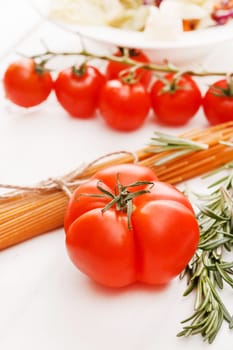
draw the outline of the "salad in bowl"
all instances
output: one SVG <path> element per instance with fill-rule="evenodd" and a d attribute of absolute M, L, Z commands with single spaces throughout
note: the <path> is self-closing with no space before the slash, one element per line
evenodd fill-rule
<path fill-rule="evenodd" d="M 134 0 L 52 0 L 49 16 L 53 19 L 76 25 L 106 26 L 114 28 L 144 32 L 147 39 L 156 40 L 168 40 L 177 38 L 185 31 L 190 31 L 226 24 L 233 18 L 233 0 Z"/>

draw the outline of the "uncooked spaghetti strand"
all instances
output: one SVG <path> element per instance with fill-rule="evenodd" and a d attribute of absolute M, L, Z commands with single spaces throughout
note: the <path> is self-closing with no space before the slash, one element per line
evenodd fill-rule
<path fill-rule="evenodd" d="M 170 176 L 163 176 L 163 181 L 165 181 L 173 184 L 177 184 L 184 181 L 184 180 L 188 180 L 212 171 L 220 167 L 233 160 L 233 149 L 231 152 L 226 155 L 221 156 L 221 158 L 217 158 L 213 156 L 206 162 L 203 161 L 203 163 L 191 168 L 187 168 L 185 172 L 181 172 L 175 176 L 171 173 Z"/>

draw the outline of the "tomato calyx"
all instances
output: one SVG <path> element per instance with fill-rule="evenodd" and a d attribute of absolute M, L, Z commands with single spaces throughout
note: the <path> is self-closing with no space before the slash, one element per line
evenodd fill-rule
<path fill-rule="evenodd" d="M 34 65 L 34 70 L 38 75 L 42 76 L 44 73 L 49 72 L 50 72 L 50 69 L 46 68 L 46 64 L 48 63 L 49 59 L 50 58 L 45 58 L 38 61 L 35 57 L 31 57 L 30 59 L 31 59 Z"/>
<path fill-rule="evenodd" d="M 144 181 L 137 181 L 131 184 L 127 185 L 122 185 L 119 180 L 119 175 L 117 175 L 116 188 L 115 186 L 114 194 L 110 192 L 103 188 L 100 184 L 101 180 L 97 185 L 98 189 L 102 192 L 106 194 L 108 196 L 112 198 L 111 200 L 102 210 L 103 213 L 109 209 L 114 205 L 117 211 L 122 211 L 126 213 L 127 213 L 128 223 L 128 228 L 131 229 L 131 216 L 133 209 L 133 199 L 136 197 L 146 193 L 149 193 L 151 191 L 148 189 L 144 189 L 133 192 L 129 192 L 129 188 L 133 188 L 138 187 L 144 185 L 150 185 L 154 186 L 154 182 Z"/>
<path fill-rule="evenodd" d="M 46 65 L 47 60 L 45 61 L 41 61 L 40 63 L 36 63 L 35 61 L 35 65 L 34 69 L 37 74 L 42 76 L 44 73 L 48 71 L 49 70 L 45 68 L 45 63 Z"/>
<path fill-rule="evenodd" d="M 138 64 L 133 67 L 122 70 L 119 74 L 119 78 L 123 83 L 128 84 L 132 84 L 132 85 L 137 83 L 140 82 L 141 76 L 142 78 L 142 73 L 138 73 L 137 71 L 141 68 L 142 65 L 140 64 Z"/>
<path fill-rule="evenodd" d="M 118 78 L 123 82 L 127 84 L 133 84 L 137 83 L 141 80 L 143 73 L 137 71 L 143 67 L 144 67 L 144 62 L 138 63 L 137 63 L 131 67 L 130 66 L 120 72 Z M 119 46 L 119 50 L 120 56 L 132 59 L 141 55 L 141 51 L 137 49 L 128 49 L 120 47 Z"/>
<path fill-rule="evenodd" d="M 128 228 L 130 231 L 131 227 L 131 215 L 134 208 L 133 203 L 133 198 L 137 197 L 146 193 L 150 193 L 150 188 L 154 186 L 154 182 L 148 181 L 137 181 L 133 183 L 126 185 L 122 185 L 119 180 L 119 174 L 117 174 L 116 187 L 115 185 L 114 193 L 108 190 L 102 186 L 103 181 L 99 180 L 97 184 L 97 187 L 101 193 L 99 194 L 91 194 L 83 193 L 78 195 L 81 195 L 93 197 L 109 197 L 110 201 L 105 206 L 102 210 L 102 214 L 114 206 L 116 211 L 120 211 L 127 214 Z M 134 192 L 129 191 L 130 188 L 134 188 L 148 185 L 152 185 L 145 189 L 141 189 Z"/>
<path fill-rule="evenodd" d="M 178 73 L 180 74 L 175 74 L 172 78 L 160 77 L 159 78 L 164 85 L 159 94 L 167 93 L 174 94 L 176 91 L 181 90 L 186 90 L 186 87 L 184 86 L 180 86 L 179 84 L 183 74 L 182 74 Z"/>
<path fill-rule="evenodd" d="M 118 48 L 121 55 L 122 56 L 126 56 L 126 55 L 132 58 L 135 57 L 136 57 L 140 56 L 141 52 L 140 50 L 132 48 L 128 49 L 122 48 L 124 47 L 120 47 Z"/>
<path fill-rule="evenodd" d="M 72 72 L 75 76 L 80 77 L 81 77 L 85 74 L 86 70 L 86 62 L 83 63 L 79 66 L 72 66 Z"/>
<path fill-rule="evenodd" d="M 126 84 L 133 84 L 131 85 L 138 83 L 140 79 L 141 76 L 139 75 L 138 77 L 136 74 L 136 69 L 129 69 L 128 71 L 128 68 L 126 73 L 126 71 L 122 71 L 119 75 L 119 77 L 122 82 Z"/>
<path fill-rule="evenodd" d="M 211 93 L 216 96 L 221 97 L 233 97 L 233 78 L 232 74 L 230 74 L 226 76 L 226 87 L 216 86 L 218 85 L 212 85 L 211 88 Z"/>

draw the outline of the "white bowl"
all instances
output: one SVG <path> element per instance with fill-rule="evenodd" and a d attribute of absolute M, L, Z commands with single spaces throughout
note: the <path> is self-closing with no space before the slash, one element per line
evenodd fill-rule
<path fill-rule="evenodd" d="M 119 29 L 105 26 L 75 25 L 49 18 L 50 2 L 47 0 L 30 0 L 34 8 L 42 16 L 53 22 L 56 25 L 72 32 L 76 32 L 84 38 L 91 39 L 98 43 L 105 44 L 109 46 L 118 46 L 130 48 L 137 48 L 145 51 L 154 63 L 163 63 L 165 60 L 176 65 L 188 66 L 197 63 L 201 63 L 218 45 L 227 41 L 233 40 L 233 21 L 225 25 L 187 32 L 184 32 L 180 37 L 175 40 L 166 40 L 162 41 L 156 40 L 150 40 L 141 32 Z"/>

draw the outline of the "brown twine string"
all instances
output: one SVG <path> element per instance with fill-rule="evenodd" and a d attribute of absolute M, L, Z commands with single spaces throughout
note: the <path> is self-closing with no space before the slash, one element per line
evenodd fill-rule
<path fill-rule="evenodd" d="M 134 163 L 138 163 L 138 157 L 134 152 L 122 151 L 116 151 L 99 157 L 85 166 L 79 166 L 78 168 L 62 177 L 58 178 L 54 177 L 51 177 L 46 180 L 41 182 L 34 186 L 28 186 L 8 184 L 0 184 L 0 188 L 14 190 L 9 192 L 0 194 L 0 199 L 6 199 L 11 198 L 17 195 L 21 195 L 26 192 L 38 193 L 42 193 L 57 190 L 61 190 L 70 198 L 72 194 L 71 188 L 79 185 L 88 179 L 76 179 L 80 177 L 85 174 L 85 172 L 95 165 L 101 161 L 105 160 L 110 157 L 123 154 L 132 156 Z"/>

